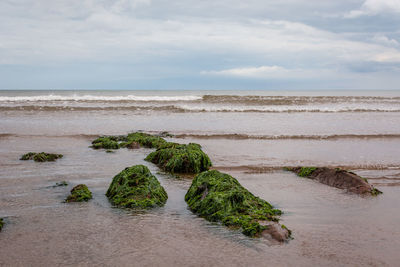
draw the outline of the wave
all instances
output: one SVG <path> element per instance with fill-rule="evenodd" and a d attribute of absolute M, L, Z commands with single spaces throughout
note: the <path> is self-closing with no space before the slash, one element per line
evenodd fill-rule
<path fill-rule="evenodd" d="M 136 95 L 116 96 L 85 95 L 77 95 L 77 94 L 66 96 L 49 94 L 51 95 L 27 96 L 0 96 L 0 102 L 26 102 L 49 101 L 108 101 L 112 102 L 117 101 L 133 101 L 150 102 L 154 101 L 169 102 L 186 101 L 190 101 L 201 100 L 203 96 L 196 96 L 192 95 L 186 96 L 140 96 Z"/>
<path fill-rule="evenodd" d="M 89 94 L 83 95 L 77 94 L 65 95 L 50 94 L 46 95 L 39 95 L 7 96 L 0 96 L 0 102 L 27 102 L 50 101 L 75 101 L 88 102 L 92 101 L 113 102 L 127 101 L 148 102 L 169 102 L 192 101 L 206 103 L 218 104 L 225 103 L 249 105 L 303 105 L 311 103 L 317 104 L 330 103 L 341 103 L 346 102 L 353 103 L 355 102 L 370 103 L 380 102 L 385 103 L 400 103 L 400 97 L 360 96 L 271 96 L 249 95 L 173 95 L 169 96 L 163 95 L 105 95 L 93 95 Z"/>
<path fill-rule="evenodd" d="M 400 139 L 400 134 L 348 134 L 322 135 L 258 135 L 236 134 L 178 134 L 173 136 L 176 138 L 183 138 L 204 139 L 220 139 L 243 140 L 288 140 L 292 139 L 297 140 L 327 140 L 350 139 Z"/>
<path fill-rule="evenodd" d="M 322 108 L 310 107 L 306 108 L 298 107 L 300 108 L 280 107 L 219 107 L 217 106 L 209 107 L 182 105 L 165 105 L 151 106 L 134 105 L 94 106 L 64 105 L 65 106 L 47 105 L 14 105 L 10 106 L 0 105 L 0 111 L 78 111 L 157 111 L 165 111 L 179 113 L 187 112 L 192 113 L 204 113 L 208 112 L 229 113 L 229 112 L 236 113 L 342 113 L 351 112 L 355 113 L 378 112 L 400 112 L 400 108 L 392 107 L 370 108 L 360 108 L 338 107 Z"/>

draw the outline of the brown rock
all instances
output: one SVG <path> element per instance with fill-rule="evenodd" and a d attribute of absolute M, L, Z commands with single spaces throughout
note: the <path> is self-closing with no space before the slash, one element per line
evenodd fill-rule
<path fill-rule="evenodd" d="M 305 177 L 316 180 L 324 184 L 338 188 L 347 190 L 354 193 L 359 194 L 370 194 L 375 195 L 381 193 L 380 191 L 376 189 L 371 185 L 366 180 L 352 172 L 351 172 L 337 168 L 317 167 L 319 168 L 307 168 L 311 171 L 304 171 L 304 167 L 297 167 L 288 169 L 294 172 L 300 176 Z M 302 173 L 306 173 L 306 175 L 302 175 Z"/>
<path fill-rule="evenodd" d="M 260 224 L 268 227 L 261 234 L 261 236 L 267 239 L 271 240 L 275 240 L 279 242 L 283 242 L 288 240 L 291 235 L 290 230 L 283 226 L 278 223 L 269 221 L 259 221 Z"/>
<path fill-rule="evenodd" d="M 137 142 L 132 142 L 128 144 L 127 147 L 129 149 L 136 149 L 140 148 L 140 144 Z"/>

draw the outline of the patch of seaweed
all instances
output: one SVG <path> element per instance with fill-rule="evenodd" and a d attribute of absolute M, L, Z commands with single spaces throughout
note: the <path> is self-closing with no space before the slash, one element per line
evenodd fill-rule
<path fill-rule="evenodd" d="M 101 149 L 101 148 L 110 150 L 111 149 L 117 149 L 125 147 L 130 148 L 137 148 L 136 143 L 144 147 L 151 148 L 157 148 L 166 143 L 166 141 L 161 137 L 139 132 L 134 132 L 136 133 L 131 133 L 127 135 L 115 136 L 102 136 L 92 141 L 92 148 L 97 149 Z"/>
<path fill-rule="evenodd" d="M 38 153 L 33 152 L 29 152 L 21 156 L 20 160 L 34 160 L 35 162 L 39 162 L 54 161 L 58 159 L 63 157 L 63 155 L 61 154 L 55 154 L 42 152 Z"/>

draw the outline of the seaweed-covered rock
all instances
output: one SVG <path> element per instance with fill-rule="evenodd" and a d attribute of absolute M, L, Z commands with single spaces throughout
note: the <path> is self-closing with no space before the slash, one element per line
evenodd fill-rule
<path fill-rule="evenodd" d="M 115 136 L 102 136 L 96 139 L 92 143 L 92 148 L 97 149 L 118 149 L 122 147 L 132 148 L 139 148 L 139 146 L 150 148 L 157 148 L 166 143 L 164 139 L 159 136 L 155 136 L 146 133 L 136 132 L 135 133 L 131 133 L 127 135 Z"/>
<path fill-rule="evenodd" d="M 87 186 L 83 184 L 80 184 L 76 186 L 71 190 L 71 194 L 67 197 L 66 202 L 80 202 L 87 201 L 91 199 L 92 199 L 92 194 L 89 190 Z"/>
<path fill-rule="evenodd" d="M 149 154 L 146 158 L 146 160 L 154 163 L 166 171 L 173 173 L 199 173 L 208 170 L 212 165 L 208 155 L 203 152 L 200 145 L 193 143 L 187 144 L 167 143 L 155 151 Z"/>
<path fill-rule="evenodd" d="M 107 191 L 106 195 L 114 205 L 121 207 L 132 208 L 150 208 L 156 206 L 162 206 L 166 203 L 168 196 L 166 192 L 157 179 L 149 170 L 145 165 L 137 165 L 126 168 L 114 177 Z"/>
<path fill-rule="evenodd" d="M 215 170 L 199 173 L 194 179 L 190 188 L 185 196 L 185 199 L 191 210 L 210 221 L 221 222 L 225 225 L 231 227 L 240 228 L 244 234 L 253 237 L 257 237 L 267 235 L 278 241 L 283 241 L 289 238 L 291 232 L 285 226 L 278 224 L 278 216 L 282 213 L 279 209 L 275 209 L 266 201 L 255 196 L 246 189 L 233 177 Z"/>
<path fill-rule="evenodd" d="M 378 195 L 382 192 L 370 185 L 367 180 L 359 176 L 352 172 L 347 171 L 339 168 L 315 167 L 296 167 L 292 168 L 288 168 L 286 169 L 295 173 L 299 176 L 308 178 L 316 180 L 324 184 L 341 189 L 345 189 L 351 192 L 358 194 L 365 194 Z"/>
<path fill-rule="evenodd" d="M 4 223 L 2 218 L 0 218 L 0 232 L 2 230 Z"/>
<path fill-rule="evenodd" d="M 124 139 L 117 136 L 103 136 L 96 139 L 92 142 L 92 148 L 97 149 L 102 149 L 100 148 L 107 149 L 119 149 L 120 147 L 120 146 L 119 142 L 123 140 L 125 140 Z"/>
<path fill-rule="evenodd" d="M 54 161 L 58 159 L 63 157 L 63 155 L 61 154 L 55 154 L 42 152 L 38 153 L 33 152 L 29 152 L 21 156 L 20 160 L 34 160 L 35 162 L 39 162 Z"/>
<path fill-rule="evenodd" d="M 156 136 L 145 133 L 138 132 L 132 133 L 131 133 L 126 136 L 126 142 L 121 145 L 129 147 L 132 143 L 137 143 L 144 147 L 151 148 L 158 148 L 166 143 L 167 143 L 164 139 L 159 136 Z"/>

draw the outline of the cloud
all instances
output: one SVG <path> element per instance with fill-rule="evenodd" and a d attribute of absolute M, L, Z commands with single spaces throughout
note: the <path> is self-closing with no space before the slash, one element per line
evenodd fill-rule
<path fill-rule="evenodd" d="M 217 71 L 202 71 L 201 74 L 219 75 L 228 76 L 246 77 L 249 78 L 259 78 L 274 77 L 272 76 L 279 74 L 286 73 L 289 71 L 288 70 L 282 67 L 278 66 L 261 66 L 259 67 L 235 68 Z"/>
<path fill-rule="evenodd" d="M 356 18 L 358 17 L 368 15 L 366 16 L 376 15 L 384 13 L 400 13 L 400 1 L 398 0 L 366 0 L 359 9 L 353 10 L 346 14 L 345 17 L 348 18 Z"/>
<path fill-rule="evenodd" d="M 50 1 L 16 0 L 12 1 L 0 1 L 0 66 L 16 71 L 24 66 L 29 70 L 56 69 L 62 65 L 63 74 L 80 69 L 79 79 L 83 79 L 81 73 L 91 72 L 90 80 L 97 76 L 104 81 L 151 79 L 175 79 L 190 80 L 193 76 L 202 79 L 224 79 L 228 77 L 240 77 L 244 80 L 283 79 L 309 79 L 322 80 L 347 72 L 350 76 L 361 69 L 365 72 L 378 72 L 382 69 L 397 71 L 400 63 L 400 33 L 384 20 L 380 21 L 378 30 L 374 18 L 366 19 L 356 14 L 357 10 L 366 14 L 377 12 L 396 12 L 395 2 L 366 0 L 360 8 L 360 0 L 320 1 L 316 0 L 250 0 L 245 2 L 238 0 L 203 1 L 187 0 L 168 1 L 132 0 L 86 0 Z M 340 17 L 323 18 L 316 13 L 343 14 L 347 9 L 356 12 L 349 26 L 349 20 Z M 315 9 L 312 13 L 308 8 L 310 1 Z M 345 26 L 335 28 L 338 23 Z M 5 74 L 0 79 L 4 83 Z M 21 71 L 20 76 L 27 74 Z"/>

